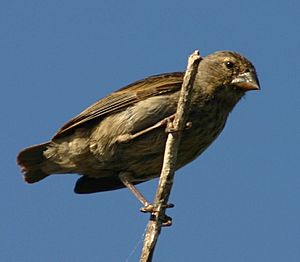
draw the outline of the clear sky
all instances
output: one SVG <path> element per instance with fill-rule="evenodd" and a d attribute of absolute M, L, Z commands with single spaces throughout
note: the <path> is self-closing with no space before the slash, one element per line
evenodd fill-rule
<path fill-rule="evenodd" d="M 77 175 L 54 176 L 34 185 L 26 185 L 15 162 L 17 152 L 26 146 L 47 141 L 65 122 L 95 101 L 126 84 L 153 74 L 185 70 L 188 55 L 196 49 L 204 56 L 217 50 L 234 50 L 247 56 L 256 66 L 261 84 L 262 91 L 248 93 L 231 114 L 224 132 L 212 146 L 196 161 L 177 172 L 170 200 L 176 207 L 167 213 L 173 217 L 173 227 L 163 229 L 155 254 L 154 261 L 253 262 L 300 262 L 300 174 L 299 170 L 300 114 L 300 2 L 295 0 L 279 1 L 213 1 L 169 1 L 77 1 L 2 0 L 0 6 L 0 31 L 1 141 L 0 145 L 1 169 L 0 261 L 38 261 L 137 261 L 140 255 L 141 241 L 149 215 L 138 212 L 140 205 L 127 189 L 91 195 L 77 195 L 72 192 Z M 139 187 L 151 201 L 157 184 L 155 179 Z"/>

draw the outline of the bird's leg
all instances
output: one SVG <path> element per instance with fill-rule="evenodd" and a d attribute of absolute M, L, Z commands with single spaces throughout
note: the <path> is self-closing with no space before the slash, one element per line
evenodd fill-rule
<path fill-rule="evenodd" d="M 169 116 L 158 122 L 152 126 L 149 127 L 145 129 L 134 134 L 126 134 L 120 135 L 117 139 L 118 142 L 121 143 L 127 143 L 132 140 L 153 130 L 162 126 L 166 125 L 172 121 L 173 121 L 175 114 Z"/>
<path fill-rule="evenodd" d="M 132 177 L 131 173 L 127 172 L 123 172 L 119 174 L 119 177 L 121 181 L 136 197 L 143 205 L 143 206 L 140 210 L 143 212 L 152 212 L 154 208 L 153 205 L 148 202 L 145 198 L 133 184 L 131 183 Z"/>
<path fill-rule="evenodd" d="M 164 126 L 166 126 L 166 132 L 169 133 L 175 132 L 173 128 L 172 129 L 172 125 L 175 115 L 174 113 L 173 115 L 169 116 L 158 122 L 152 126 L 138 132 L 134 134 L 124 134 L 120 135 L 117 137 L 117 141 L 120 143 L 127 143 L 134 139 L 151 131 L 157 128 Z M 186 129 L 190 129 L 192 126 L 192 122 L 187 122 L 186 125 Z"/>
<path fill-rule="evenodd" d="M 140 208 L 140 211 L 146 213 L 152 213 L 156 211 L 153 205 L 148 201 L 146 199 L 135 186 L 131 183 L 132 179 L 132 176 L 130 172 L 121 172 L 119 175 L 119 177 L 122 183 L 135 195 L 138 200 L 142 203 L 143 207 Z M 167 208 L 173 208 L 174 206 L 174 204 L 170 204 L 172 203 L 166 205 Z"/>

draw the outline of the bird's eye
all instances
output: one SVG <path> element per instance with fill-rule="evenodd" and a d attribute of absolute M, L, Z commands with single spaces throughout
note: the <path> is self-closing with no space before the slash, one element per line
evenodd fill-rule
<path fill-rule="evenodd" d="M 225 64 L 225 65 L 228 69 L 232 69 L 235 65 L 234 63 L 230 61 L 226 61 Z"/>

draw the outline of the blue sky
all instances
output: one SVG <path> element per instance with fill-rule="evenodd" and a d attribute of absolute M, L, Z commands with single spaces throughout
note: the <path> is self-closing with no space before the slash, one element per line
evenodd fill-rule
<path fill-rule="evenodd" d="M 72 192 L 77 175 L 53 176 L 37 184 L 26 185 L 15 162 L 16 153 L 24 147 L 49 140 L 63 123 L 100 98 L 129 83 L 153 74 L 184 70 L 188 55 L 197 48 L 203 56 L 218 50 L 228 49 L 240 52 L 249 58 L 257 68 L 262 90 L 249 93 L 234 110 L 222 135 L 199 159 L 177 172 L 170 200 L 176 207 L 167 213 L 173 217 L 173 227 L 163 229 L 155 254 L 155 261 L 168 261 L 293 262 L 300 261 L 300 175 L 299 171 L 300 103 L 300 34 L 299 1 L 206 1 L 107 1 L 38 1 L 2 0 L 0 6 L 0 40 L 1 130 L 1 180 L 0 253 L 3 261 L 137 261 L 140 254 L 141 240 L 149 216 L 138 212 L 140 205 L 127 190 L 87 195 L 77 195 Z M 139 187 L 151 201 L 157 184 L 156 180 Z"/>

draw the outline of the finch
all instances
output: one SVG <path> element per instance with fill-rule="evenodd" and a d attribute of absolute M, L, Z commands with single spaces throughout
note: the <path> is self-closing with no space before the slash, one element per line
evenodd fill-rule
<path fill-rule="evenodd" d="M 61 127 L 50 141 L 42 144 L 32 146 L 21 151 L 17 157 L 17 162 L 20 166 L 26 183 L 35 183 L 52 174 L 63 174 L 76 173 L 80 175 L 74 189 L 76 193 L 82 194 L 113 190 L 140 183 L 159 177 L 162 166 L 165 143 L 167 138 L 166 123 L 175 113 L 183 80 L 184 72 L 174 72 L 152 76 L 128 85 L 98 101 Z M 249 60 L 237 53 L 229 51 L 219 51 L 202 58 L 199 64 L 193 87 L 188 119 L 192 126 L 183 131 L 177 158 L 176 169 L 181 168 L 196 158 L 216 139 L 223 129 L 229 114 L 240 99 L 250 90 L 259 90 L 260 88 L 255 68 Z"/>

